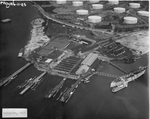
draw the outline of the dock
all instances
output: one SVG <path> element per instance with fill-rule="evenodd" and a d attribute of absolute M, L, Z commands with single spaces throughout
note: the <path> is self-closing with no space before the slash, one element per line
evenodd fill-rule
<path fill-rule="evenodd" d="M 111 62 L 109 62 L 110 64 L 124 73 L 127 74 L 129 72 L 127 72 L 116 65 Z"/>
<path fill-rule="evenodd" d="M 65 103 L 70 99 L 74 92 L 77 88 L 78 86 L 81 82 L 83 77 L 82 77 L 78 79 L 75 83 L 71 85 L 71 87 L 66 90 L 62 95 L 60 98 L 60 101 Z"/>
<path fill-rule="evenodd" d="M 96 75 L 98 75 L 111 78 L 119 78 L 121 76 L 116 75 L 103 72 L 97 72 Z"/>
<path fill-rule="evenodd" d="M 21 95 L 23 95 L 30 87 L 31 86 L 27 86 L 24 90 L 19 93 Z"/>
<path fill-rule="evenodd" d="M 54 97 L 59 91 L 63 86 L 63 85 L 65 82 L 67 78 L 63 78 L 63 80 L 57 85 L 52 89 L 51 89 L 47 95 L 46 94 L 45 98 L 51 98 L 53 96 Z"/>
<path fill-rule="evenodd" d="M 8 77 L 3 80 L 1 80 L 0 85 L 0 87 L 4 85 L 6 86 L 6 85 L 16 78 L 18 74 L 19 74 L 24 70 L 32 64 L 30 63 L 28 63 L 15 72 Z"/>
<path fill-rule="evenodd" d="M 30 81 L 31 77 L 29 80 L 30 80 L 23 90 L 18 94 L 22 95 L 27 91 L 32 88 L 34 91 L 36 87 L 37 88 L 38 85 L 39 87 L 39 84 L 43 81 L 42 78 L 46 73 L 47 72 L 43 72 L 43 73 L 38 76 L 39 77 L 34 78 L 31 80 Z"/>

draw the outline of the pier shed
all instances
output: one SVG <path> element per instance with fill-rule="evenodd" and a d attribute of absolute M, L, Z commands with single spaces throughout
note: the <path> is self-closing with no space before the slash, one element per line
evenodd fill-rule
<path fill-rule="evenodd" d="M 96 59 L 98 58 L 98 54 L 92 53 L 90 53 L 81 63 L 82 65 L 91 66 Z"/>
<path fill-rule="evenodd" d="M 81 66 L 76 72 L 76 74 L 80 74 L 85 73 L 89 70 L 89 67 L 85 65 L 81 65 Z"/>

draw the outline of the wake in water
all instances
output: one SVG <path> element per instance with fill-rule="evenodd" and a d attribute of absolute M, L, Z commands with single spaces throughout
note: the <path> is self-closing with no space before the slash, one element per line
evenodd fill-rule
<path fill-rule="evenodd" d="M 127 99 L 123 97 L 117 96 L 116 98 L 120 100 L 121 100 L 121 101 L 124 105 L 126 109 L 128 112 L 129 117 L 133 119 L 138 119 L 139 116 L 138 115 L 139 112 L 138 109 L 136 109 L 132 103 L 129 103 L 131 102 Z"/>

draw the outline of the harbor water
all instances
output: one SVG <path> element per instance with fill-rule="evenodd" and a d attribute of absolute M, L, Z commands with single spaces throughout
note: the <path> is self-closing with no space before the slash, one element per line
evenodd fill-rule
<path fill-rule="evenodd" d="M 90 79 L 90 83 L 85 84 L 81 83 L 73 95 L 70 99 L 66 104 L 60 102 L 55 100 L 59 94 L 57 94 L 55 98 L 47 99 L 44 98 L 48 91 L 60 82 L 64 78 L 56 76 L 52 76 L 47 74 L 44 76 L 44 80 L 41 84 L 35 91 L 29 90 L 23 96 L 18 94 L 23 90 L 16 87 L 23 83 L 27 79 L 31 78 L 31 77 L 40 75 L 42 73 L 36 69 L 32 65 L 26 69 L 13 81 L 9 85 L 2 87 L 0 92 L 1 96 L 1 108 L 27 108 L 28 112 L 28 119 L 149 119 L 149 101 L 148 97 L 149 93 L 148 88 L 148 69 L 145 74 L 136 80 L 130 83 L 128 87 L 116 93 L 112 93 L 109 87 L 110 84 L 113 79 L 111 78 L 95 75 Z M 5 6 L 0 6 L 0 11 L 1 19 L 10 18 L 11 22 L 6 24 L 0 23 L 1 28 L 0 39 L 0 78 L 7 77 L 27 63 L 27 61 L 17 57 L 20 49 L 25 46 L 29 39 L 30 38 L 31 22 L 33 19 L 39 17 L 38 11 L 34 6 L 33 8 L 28 2 L 26 7 L 11 6 L 7 10 Z M 116 64 L 128 72 L 133 69 L 139 66 L 144 66 L 148 65 L 148 56 L 144 55 L 137 63 L 130 65 Z M 123 73 L 111 65 L 106 65 L 108 66 L 102 68 L 100 71 L 117 75 L 122 75 Z M 67 87 L 69 87 L 76 81 L 67 79 L 61 91 L 62 91 Z"/>

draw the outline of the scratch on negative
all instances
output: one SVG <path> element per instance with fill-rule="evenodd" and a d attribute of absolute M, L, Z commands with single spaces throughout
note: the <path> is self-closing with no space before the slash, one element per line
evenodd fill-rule
<path fill-rule="evenodd" d="M 98 109 L 97 109 L 96 114 L 96 116 L 99 111 L 104 102 L 102 102 Z"/>

